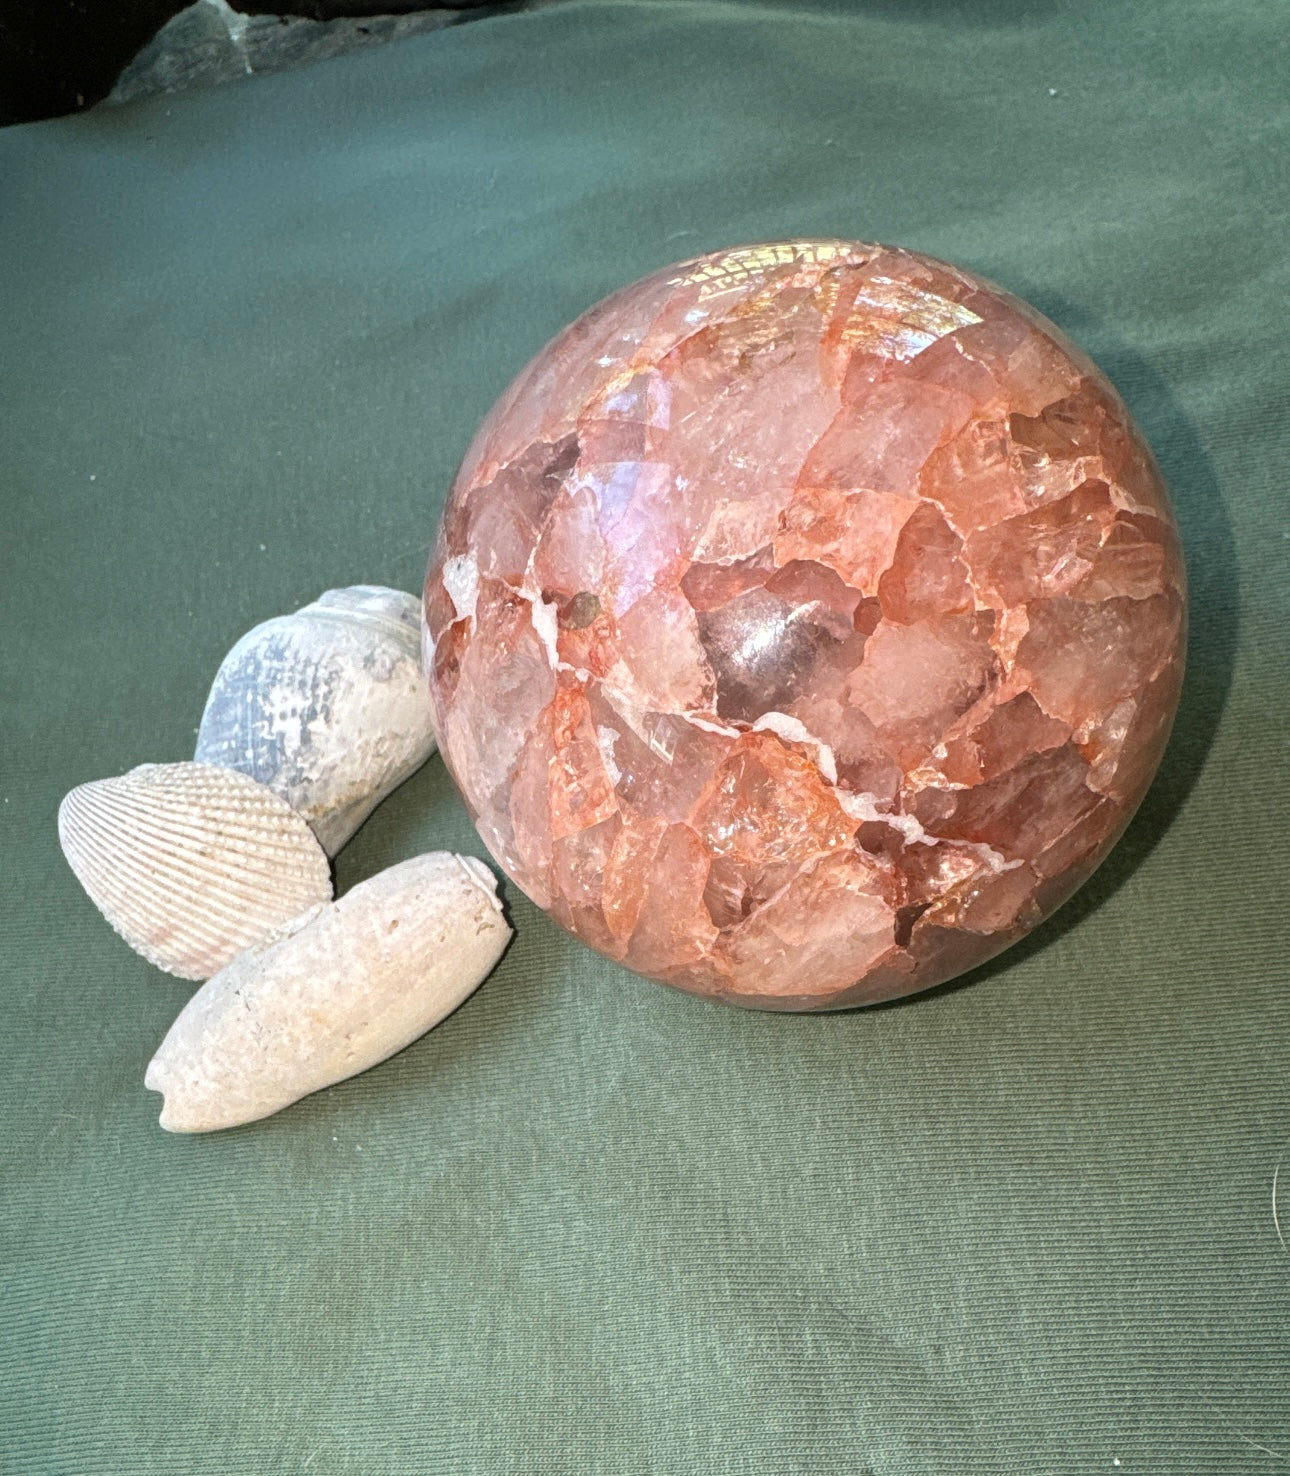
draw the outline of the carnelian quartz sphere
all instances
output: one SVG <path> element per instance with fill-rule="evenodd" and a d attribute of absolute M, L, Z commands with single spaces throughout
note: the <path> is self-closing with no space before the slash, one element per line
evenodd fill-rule
<path fill-rule="evenodd" d="M 1093 365 L 1034 310 L 971 274 L 909 251 L 835 240 L 756 245 L 679 264 L 613 294 L 557 336 L 516 379 L 482 426 L 451 489 L 425 591 L 427 657 L 440 746 L 486 846 L 527 896 L 585 943 L 640 973 L 700 994 L 768 1009 L 822 1009 L 877 1001 L 937 984 L 990 957 L 1046 917 L 1104 857 L 1152 779 L 1171 725 L 1182 669 L 1185 576 L 1161 475 L 1116 393 Z"/>

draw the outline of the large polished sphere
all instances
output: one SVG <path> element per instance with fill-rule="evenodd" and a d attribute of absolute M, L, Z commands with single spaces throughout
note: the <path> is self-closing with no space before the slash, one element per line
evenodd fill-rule
<path fill-rule="evenodd" d="M 1104 857 L 1150 783 L 1168 735 L 1182 675 L 1184 572 L 1168 499 L 1152 458 L 1109 382 L 1039 314 L 973 275 L 903 249 L 822 240 L 757 246 L 707 256 L 657 273 L 607 298 L 552 341 L 511 385 L 480 430 L 452 487 L 425 588 L 427 655 L 440 747 L 487 847 L 512 880 L 578 938 L 631 969 L 692 991 L 763 1008 L 820 1009 L 870 1002 L 934 985 L 985 960 L 1047 916 Z"/>

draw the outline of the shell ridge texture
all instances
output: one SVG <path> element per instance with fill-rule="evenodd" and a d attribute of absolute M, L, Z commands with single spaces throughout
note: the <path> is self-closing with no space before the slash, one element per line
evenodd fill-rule
<path fill-rule="evenodd" d="M 59 809 L 59 840 L 75 875 L 117 933 L 155 966 L 184 978 L 201 980 L 310 906 L 332 896 L 328 861 L 308 825 L 281 799 L 245 775 L 213 766 L 184 762 L 176 765 L 144 765 L 124 775 L 80 785 L 65 797 Z"/>

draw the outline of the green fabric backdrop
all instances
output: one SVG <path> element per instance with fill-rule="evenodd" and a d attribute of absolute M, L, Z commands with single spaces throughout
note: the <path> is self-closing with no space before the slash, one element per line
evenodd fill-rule
<path fill-rule="evenodd" d="M 624 3 L 502 15 L 296 73 L 0 133 L 0 507 L 3 511 L 0 955 L 0 1471 L 65 1476 L 609 1473 L 691 1476 L 1264 1472 L 1290 1464 L 1290 1256 L 1273 1220 L 1275 1170 L 1290 1235 L 1287 763 L 1290 26 L 1267 0 Z M 443 492 L 475 424 L 513 373 L 551 333 L 606 291 L 670 260 L 732 243 L 810 233 L 884 239 L 950 258 L 1030 298 L 1097 357 L 1128 398 L 1174 487 L 1194 581 L 1192 663 L 1176 740 L 1139 820 L 1085 892 L 1023 946 L 966 983 L 895 1006 L 825 1018 L 747 1014 L 657 988 L 586 953 L 508 889 L 519 937 L 492 979 L 445 1025 L 384 1066 L 254 1126 L 207 1138 L 162 1134 L 143 1068 L 189 991 L 130 953 L 83 896 L 56 848 L 57 800 L 78 781 L 190 755 L 206 689 L 224 650 L 251 624 L 349 581 L 419 586 Z M 338 860 L 340 888 L 425 848 L 479 848 L 437 759 L 383 806 Z"/>

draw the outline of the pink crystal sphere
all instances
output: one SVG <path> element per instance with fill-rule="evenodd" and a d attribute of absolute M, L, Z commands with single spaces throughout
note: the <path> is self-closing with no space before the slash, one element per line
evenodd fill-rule
<path fill-rule="evenodd" d="M 825 1009 L 880 1000 L 937 984 L 983 961 L 1034 926 L 1072 892 L 1106 854 L 1148 786 L 1167 738 L 1181 680 L 1185 584 L 1176 530 L 1158 470 L 1113 388 L 1088 360 L 1032 309 L 968 273 L 902 249 L 816 240 L 747 247 L 683 263 L 616 292 L 558 335 L 516 379 L 481 427 L 452 488 L 424 592 L 428 662 L 440 747 L 486 845 L 510 878 L 575 936 L 633 970 L 691 991 L 763 1008 Z"/>

